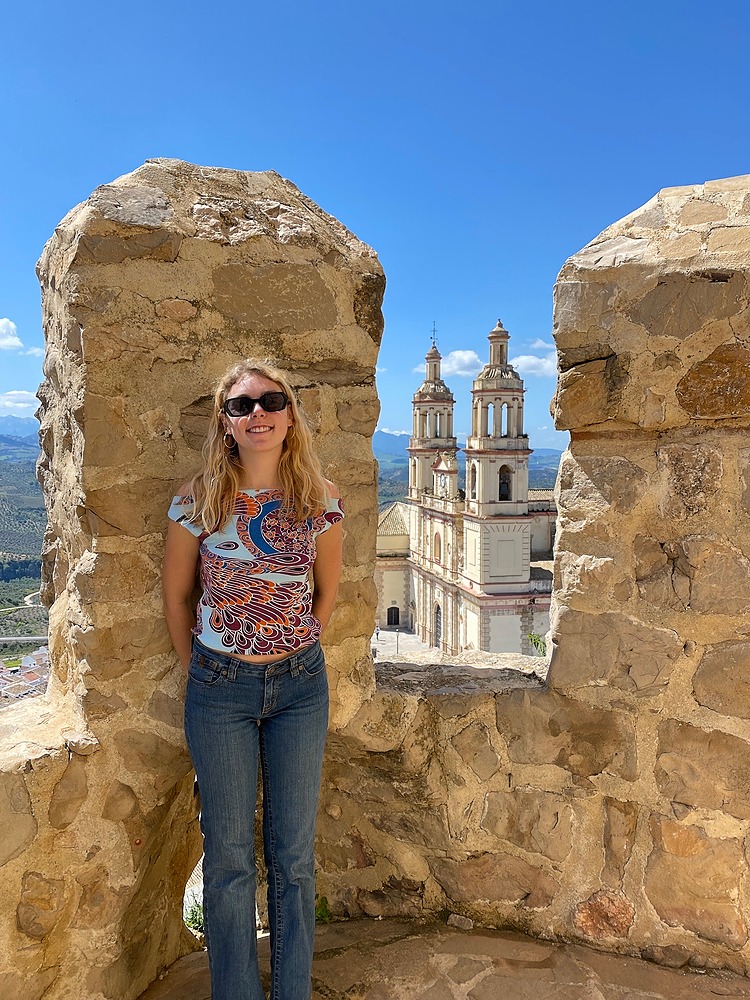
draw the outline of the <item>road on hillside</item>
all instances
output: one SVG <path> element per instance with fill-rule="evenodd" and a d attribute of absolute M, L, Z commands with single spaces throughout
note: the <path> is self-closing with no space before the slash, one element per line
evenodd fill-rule
<path fill-rule="evenodd" d="M 22 636 L 0 636 L 0 644 L 17 643 L 37 643 L 46 644 L 48 640 L 48 635 L 34 636 L 20 635 Z"/>

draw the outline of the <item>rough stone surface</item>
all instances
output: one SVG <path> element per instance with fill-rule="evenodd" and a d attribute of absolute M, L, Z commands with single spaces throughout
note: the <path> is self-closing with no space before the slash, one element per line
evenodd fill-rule
<path fill-rule="evenodd" d="M 374 252 L 279 175 L 200 167 L 174 160 L 154 160 L 96 191 L 61 221 L 39 261 L 46 340 L 39 473 L 50 519 L 43 550 L 43 595 L 50 606 L 51 679 L 48 694 L 31 705 L 15 706 L 0 721 L 0 983 L 18 1000 L 133 1000 L 168 963 L 196 947 L 181 921 L 184 886 L 200 855 L 197 802 L 182 730 L 185 679 L 170 646 L 161 608 L 160 573 L 168 500 L 198 465 L 214 380 L 233 362 L 246 356 L 275 356 L 288 371 L 311 417 L 324 467 L 341 488 L 347 513 L 342 600 L 327 633 L 334 727 L 343 727 L 374 688 L 369 646 L 375 603 L 373 583 L 376 480 L 370 441 L 378 413 L 374 374 L 382 323 L 383 274 Z"/>
<path fill-rule="evenodd" d="M 714 1000 L 718 996 L 737 1000 L 750 996 L 748 979 L 725 972 L 708 972 L 700 976 L 686 969 L 662 968 L 641 959 L 607 955 L 584 947 L 533 940 L 516 933 L 478 929 L 471 931 L 391 920 L 360 920 L 319 926 L 316 931 L 312 1000 L 470 1000 L 554 1000 Z M 208 965 L 205 952 L 179 960 L 163 979 L 153 985 L 139 1000 L 202 1000 L 209 995 Z M 653 947 L 663 965 L 686 966 L 690 955 L 684 950 Z M 270 947 L 267 937 L 259 945 L 262 980 L 268 985 Z"/>
<path fill-rule="evenodd" d="M 750 745 L 746 741 L 716 730 L 708 731 L 674 720 L 660 724 L 658 750 L 655 774 L 660 790 L 668 799 L 691 807 L 720 810 L 739 819 L 750 820 Z"/>
<path fill-rule="evenodd" d="M 632 925 L 636 910 L 623 893 L 602 890 L 595 893 L 576 907 L 574 921 L 576 929 L 584 936 L 597 941 L 608 938 L 622 938 L 626 937 Z"/>
<path fill-rule="evenodd" d="M 608 230 L 564 264 L 555 289 L 554 331 L 560 372 L 553 408 L 557 426 L 572 431 L 557 483 L 558 516 L 551 638 L 552 654 L 546 686 L 527 675 L 430 666 L 378 669 L 378 694 L 336 742 L 319 825 L 320 884 L 334 913 L 354 915 L 366 906 L 396 906 L 394 886 L 402 885 L 404 908 L 427 915 L 448 910 L 478 922 L 597 942 L 599 948 L 644 955 L 670 966 L 749 968 L 747 843 L 750 835 L 750 705 L 747 676 L 750 588 L 750 176 L 667 190 Z M 497 980 L 476 973 L 469 954 L 444 993 L 437 977 L 421 980 L 408 996 L 490 998 L 511 995 Z M 632 983 L 601 986 L 591 980 L 549 988 L 552 996 L 638 995 Z M 534 997 L 545 970 L 524 971 Z M 372 997 L 398 996 L 374 984 Z"/>
<path fill-rule="evenodd" d="M 736 840 L 711 839 L 701 828 L 681 825 L 664 817 L 656 816 L 650 821 L 655 844 L 646 870 L 645 891 L 660 916 L 670 925 L 683 927 L 704 938 L 725 944 L 732 948 L 740 948 L 747 942 L 748 934 L 746 922 L 738 900 L 737 885 L 748 872 L 742 844 Z"/>
<path fill-rule="evenodd" d="M 483 931 L 437 944 L 396 931 L 388 916 L 454 912 L 474 922 L 588 941 L 671 965 L 749 971 L 747 842 L 750 834 L 750 729 L 745 688 L 745 643 L 750 631 L 750 353 L 750 176 L 667 190 L 609 229 L 564 265 L 555 290 L 555 335 L 561 372 L 553 407 L 558 427 L 572 432 L 559 477 L 552 662 L 546 686 L 537 667 L 419 666 L 380 665 L 375 691 L 369 649 L 375 474 L 367 440 L 377 415 L 372 378 L 381 323 L 382 274 L 370 251 L 275 175 L 249 175 L 156 161 L 100 191 L 63 221 L 42 262 L 48 344 L 42 418 L 43 462 L 51 519 L 44 552 L 54 669 L 46 711 L 30 725 L 27 706 L 0 721 L 0 815 L 8 819 L 1 925 L 9 991 L 21 983 L 31 1000 L 84 996 L 131 999 L 187 944 L 180 931 L 181 892 L 196 855 L 196 805 L 177 720 L 182 685 L 159 617 L 158 574 L 167 495 L 195 467 L 213 376 L 241 353 L 271 353 L 288 359 L 326 465 L 343 490 L 348 514 L 342 597 L 329 633 L 334 714 L 319 819 L 317 887 L 335 916 L 379 915 L 365 960 L 352 961 L 353 933 L 337 925 L 316 968 L 316 996 L 510 998 L 511 971 L 523 968 L 525 995 L 635 995 L 679 985 L 682 998 L 705 979 L 651 967 L 628 980 L 606 955 L 556 964 L 552 945 L 524 941 L 501 953 Z M 89 962 L 73 962 L 77 948 L 95 939 Z M 56 826 L 45 823 L 56 790 Z"/>
<path fill-rule="evenodd" d="M 693 689 L 696 700 L 702 705 L 722 715 L 750 720 L 750 642 L 726 642 L 707 648 L 699 664 L 693 679 Z"/>

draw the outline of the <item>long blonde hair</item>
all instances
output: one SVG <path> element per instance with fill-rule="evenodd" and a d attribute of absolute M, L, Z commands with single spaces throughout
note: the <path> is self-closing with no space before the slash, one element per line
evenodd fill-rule
<path fill-rule="evenodd" d="M 329 501 L 329 494 L 319 461 L 313 449 L 312 431 L 286 374 L 271 361 L 248 358 L 237 363 L 227 370 L 216 386 L 213 410 L 202 452 L 203 465 L 190 482 L 190 491 L 194 500 L 193 520 L 200 522 L 209 533 L 221 529 L 231 515 L 236 494 L 240 487 L 242 469 L 236 442 L 228 448 L 225 443 L 226 428 L 223 419 L 223 407 L 229 390 L 246 375 L 257 374 L 275 383 L 288 397 L 292 420 L 283 443 L 278 472 L 280 487 L 284 497 L 284 506 L 300 521 L 320 513 Z"/>

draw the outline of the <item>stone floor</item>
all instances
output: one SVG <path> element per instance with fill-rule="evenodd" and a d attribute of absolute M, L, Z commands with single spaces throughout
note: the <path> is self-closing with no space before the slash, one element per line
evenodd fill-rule
<path fill-rule="evenodd" d="M 313 972 L 313 1000 L 549 1000 L 713 1000 L 717 998 L 750 998 L 750 980 L 724 972 L 703 972 L 660 967 L 641 960 L 602 954 L 579 946 L 558 945 L 527 938 L 519 934 L 478 929 L 463 931 L 442 925 L 423 926 L 400 920 L 361 920 L 319 926 L 316 935 L 316 954 Z M 198 952 L 179 961 L 141 996 L 140 1000 L 210 1000 L 206 953 Z M 268 938 L 260 940 L 261 970 L 268 971 Z"/>

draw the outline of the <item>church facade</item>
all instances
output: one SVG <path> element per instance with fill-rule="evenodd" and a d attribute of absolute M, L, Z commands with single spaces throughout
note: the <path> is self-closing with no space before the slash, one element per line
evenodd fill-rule
<path fill-rule="evenodd" d="M 508 361 L 508 333 L 499 321 L 489 335 L 489 360 L 473 383 L 471 429 L 464 451 L 466 460 L 466 487 L 459 490 L 458 447 L 453 427 L 455 398 L 441 376 L 441 356 L 434 343 L 426 356 L 426 378 L 413 397 L 413 428 L 408 449 L 409 473 L 408 499 L 389 506 L 379 515 L 376 580 L 378 591 L 377 623 L 382 627 L 398 626 L 415 632 L 424 642 L 452 655 L 469 648 L 491 652 L 534 652 L 530 635 L 544 635 L 548 630 L 552 579 L 551 564 L 556 512 L 552 491 L 528 489 L 528 460 L 531 452 L 524 428 L 524 383 Z"/>

